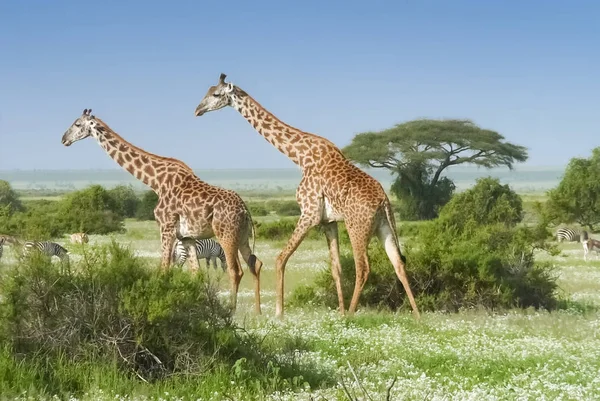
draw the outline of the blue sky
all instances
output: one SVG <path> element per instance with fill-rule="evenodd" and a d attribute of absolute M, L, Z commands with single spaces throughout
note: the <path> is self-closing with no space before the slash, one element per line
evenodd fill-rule
<path fill-rule="evenodd" d="M 530 165 L 562 165 L 574 156 L 585 156 L 600 143 L 597 116 L 600 111 L 600 3 L 591 1 L 307 1 L 179 1 L 175 2 L 129 1 L 22 1 L 0 2 L 0 169 L 118 168 L 91 138 L 65 149 L 60 141 L 62 134 L 86 107 L 128 140 L 152 152 L 181 159 L 196 169 L 229 168 L 295 168 L 291 162 L 260 137 L 239 114 L 230 108 L 196 118 L 192 113 L 210 85 L 215 84 L 221 71 L 288 124 L 326 137 L 343 148 L 356 133 L 387 128 L 399 122 L 421 117 L 470 118 L 483 127 L 500 131 L 508 140 L 530 148 Z"/>

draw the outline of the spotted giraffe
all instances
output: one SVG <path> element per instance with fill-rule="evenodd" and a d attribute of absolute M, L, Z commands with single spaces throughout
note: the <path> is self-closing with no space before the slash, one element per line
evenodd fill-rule
<path fill-rule="evenodd" d="M 320 224 L 324 227 L 329 247 L 333 277 L 337 291 L 340 313 L 344 313 L 345 309 L 341 283 L 341 271 L 337 222 L 345 221 L 353 250 L 356 272 L 355 287 L 348 311 L 351 315 L 356 310 L 361 292 L 367 279 L 370 270 L 367 249 L 370 238 L 375 233 L 382 243 L 399 279 L 403 285 L 416 318 L 420 317 L 405 271 L 405 258 L 401 252 L 396 233 L 396 227 L 390 202 L 380 183 L 350 162 L 332 142 L 320 136 L 304 132 L 281 121 L 238 86 L 225 82 L 226 74 L 221 74 L 217 85 L 210 87 L 195 111 L 196 117 L 229 106 L 235 109 L 269 142 L 302 169 L 302 178 L 296 192 L 296 197 L 301 209 L 301 216 L 290 239 L 276 260 L 277 284 L 276 316 L 283 317 L 284 275 L 286 263 L 306 236 L 311 228 Z"/>
<path fill-rule="evenodd" d="M 126 141 L 109 127 L 104 121 L 91 114 L 91 110 L 86 109 L 80 117 L 76 119 L 63 135 L 62 140 L 63 145 L 69 146 L 75 142 L 91 136 L 97 140 L 99 144 L 117 164 L 148 186 L 158 195 L 158 203 L 154 211 L 155 218 L 160 228 L 162 251 L 161 267 L 164 271 L 171 266 L 171 251 L 176 238 L 184 241 L 190 250 L 190 261 L 192 270 L 197 271 L 198 263 L 193 239 L 204 239 L 216 236 L 224 250 L 231 284 L 231 296 L 232 308 L 236 307 L 239 284 L 243 273 L 238 254 L 238 250 L 247 264 L 253 276 L 255 285 L 255 311 L 260 314 L 260 274 L 262 263 L 254 254 L 249 242 L 250 234 L 254 234 L 254 228 L 250 213 L 240 196 L 233 191 L 210 185 L 200 180 L 186 164 L 179 160 L 160 156 L 147 152 Z"/>

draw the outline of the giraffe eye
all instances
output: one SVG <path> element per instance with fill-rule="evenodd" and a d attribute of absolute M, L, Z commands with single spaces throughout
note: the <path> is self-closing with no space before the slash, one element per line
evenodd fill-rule
<path fill-rule="evenodd" d="M 218 93 L 214 93 L 213 96 L 215 97 L 219 97 L 222 95 Z"/>

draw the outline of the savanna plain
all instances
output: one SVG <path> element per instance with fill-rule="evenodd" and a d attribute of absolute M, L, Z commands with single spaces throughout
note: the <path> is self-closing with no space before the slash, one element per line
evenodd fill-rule
<path fill-rule="evenodd" d="M 195 369 L 193 375 L 180 374 L 153 379 L 153 374 L 129 368 L 133 355 L 115 355 L 114 364 L 88 364 L 85 358 L 55 359 L 32 363 L 27 357 L 19 360 L 4 344 L 0 358 L 0 399 L 147 400 L 387 400 L 600 400 L 600 262 L 596 256 L 584 262 L 581 243 L 559 243 L 560 254 L 553 255 L 541 250 L 535 252 L 536 260 L 551 264 L 558 283 L 557 296 L 565 306 L 551 311 L 540 308 L 487 309 L 475 307 L 451 311 L 424 311 L 420 320 L 416 321 L 407 307 L 393 311 L 383 307 L 361 307 L 355 315 L 343 317 L 334 309 L 323 304 L 294 302 L 294 292 L 329 272 L 329 253 L 324 235 L 316 233 L 304 241 L 288 263 L 285 282 L 286 302 L 285 320 L 274 318 L 275 290 L 275 260 L 287 237 L 257 238 L 255 254 L 265 263 L 262 273 L 262 316 L 253 314 L 254 289 L 252 278 L 245 265 L 235 313 L 225 324 L 235 328 L 234 359 L 227 362 L 207 362 L 211 368 Z M 159 230 L 155 221 L 142 221 L 126 218 L 122 232 L 106 235 L 90 235 L 88 245 L 70 244 L 67 235 L 53 239 L 71 252 L 71 272 L 84 271 L 91 261 L 119 253 L 125 262 L 149 271 L 158 271 L 160 252 Z M 200 285 L 225 303 L 229 295 L 229 277 L 219 269 L 208 268 L 201 259 L 199 279 L 186 279 L 187 265 L 171 274 L 182 284 L 173 291 L 182 291 L 188 285 Z M 245 200 L 256 204 L 294 199 L 293 191 L 281 188 L 277 191 L 240 191 Z M 14 270 L 21 268 L 16 254 L 7 247 L 0 263 L 4 292 L 14 283 Z M 518 190 L 523 200 L 526 222 L 533 216 L 533 201 L 544 201 L 544 190 Z M 271 213 L 253 218 L 260 224 L 278 222 L 287 218 Z M 55 200 L 57 196 L 28 191 L 22 198 Z M 402 230 L 404 223 L 398 219 L 401 245 L 410 240 L 411 230 Z M 349 243 L 342 240 L 342 254 L 349 254 Z M 53 261 L 57 283 L 60 275 L 59 262 Z M 255 350 L 252 354 L 243 350 L 244 344 Z M 381 247 L 374 238 L 371 247 Z M 0 292 L 4 302 L 9 294 Z M 2 312 L 18 314 L 18 309 Z M 204 294 L 196 299 L 208 300 Z M 410 276 L 410 259 L 407 266 Z"/>

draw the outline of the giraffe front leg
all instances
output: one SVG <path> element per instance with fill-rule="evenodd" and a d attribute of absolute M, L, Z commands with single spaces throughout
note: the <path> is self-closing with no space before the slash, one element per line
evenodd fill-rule
<path fill-rule="evenodd" d="M 172 252 L 175 240 L 175 231 L 174 224 L 165 224 L 161 226 L 161 247 L 162 245 L 161 269 L 164 271 L 168 270 L 171 264 L 172 257 Z"/>
<path fill-rule="evenodd" d="M 311 215 L 303 214 L 300 218 L 291 237 L 285 247 L 276 259 L 276 271 L 277 279 L 276 294 L 277 298 L 276 303 L 276 317 L 283 318 L 284 300 L 284 276 L 286 263 L 301 243 L 308 233 L 310 229 L 316 226 L 320 220 L 318 213 Z"/>
<path fill-rule="evenodd" d="M 196 248 L 194 243 L 192 241 L 192 245 L 189 245 L 189 258 L 188 260 L 190 264 L 190 270 L 193 274 L 197 273 L 197 272 L 199 268 L 199 262 Z"/>

